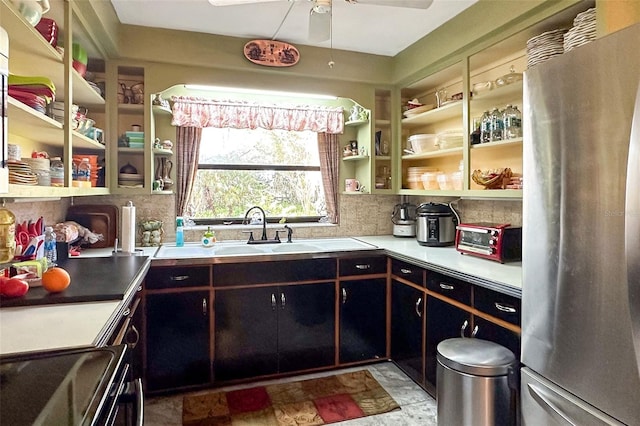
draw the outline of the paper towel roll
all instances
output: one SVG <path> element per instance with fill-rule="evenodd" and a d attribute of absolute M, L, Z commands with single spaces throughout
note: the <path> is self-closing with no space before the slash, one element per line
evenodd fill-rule
<path fill-rule="evenodd" d="M 136 214 L 135 207 L 131 201 L 129 201 L 126 206 L 122 206 L 122 234 L 121 236 L 122 252 L 127 253 L 135 253 L 136 220 Z"/>

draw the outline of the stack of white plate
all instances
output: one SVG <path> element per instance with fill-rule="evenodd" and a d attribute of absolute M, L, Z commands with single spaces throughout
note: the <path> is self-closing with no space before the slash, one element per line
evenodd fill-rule
<path fill-rule="evenodd" d="M 39 186 L 50 186 L 50 159 L 46 158 L 22 158 L 22 162 L 27 163 L 31 167 L 31 171 L 37 176 Z"/>
<path fill-rule="evenodd" d="M 595 40 L 596 36 L 596 12 L 594 7 L 577 15 L 573 22 L 574 26 L 564 35 L 564 51 L 567 52 L 580 46 Z"/>
<path fill-rule="evenodd" d="M 424 189 L 422 179 L 422 175 L 426 173 L 433 172 L 437 172 L 439 168 L 431 167 L 407 167 L 407 187 L 410 189 Z"/>
<path fill-rule="evenodd" d="M 565 29 L 555 29 L 557 30 L 548 31 L 532 38 L 528 40 L 526 49 L 527 53 L 527 67 L 530 68 L 537 64 L 545 61 L 553 57 L 564 53 L 564 37 Z"/>
<path fill-rule="evenodd" d="M 36 174 L 32 172 L 31 166 L 25 162 L 19 161 L 8 161 L 7 163 L 9 170 L 9 183 L 13 184 L 28 185 L 38 185 L 38 180 Z"/>
<path fill-rule="evenodd" d="M 119 187 L 128 188 L 139 188 L 143 187 L 144 181 L 144 176 L 141 174 L 119 173 L 119 177 L 118 181 Z"/>

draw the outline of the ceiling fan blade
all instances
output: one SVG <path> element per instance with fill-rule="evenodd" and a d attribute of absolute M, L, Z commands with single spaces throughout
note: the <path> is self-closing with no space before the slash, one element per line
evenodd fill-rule
<path fill-rule="evenodd" d="M 229 6 L 245 4 L 256 3 L 272 2 L 277 1 L 282 1 L 280 0 L 208 0 L 209 3 L 214 6 Z"/>
<path fill-rule="evenodd" d="M 329 40 L 330 36 L 331 26 L 331 13 L 318 13 L 312 10 L 311 10 L 309 18 L 309 40 L 317 42 Z"/>
<path fill-rule="evenodd" d="M 347 2 L 354 3 L 370 5 L 388 6 L 405 8 L 426 9 L 430 7 L 434 0 L 346 0 Z"/>

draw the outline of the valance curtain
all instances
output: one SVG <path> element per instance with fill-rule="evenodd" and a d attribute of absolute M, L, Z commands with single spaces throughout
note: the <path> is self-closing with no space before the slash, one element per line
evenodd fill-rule
<path fill-rule="evenodd" d="M 321 133 L 341 134 L 344 128 L 343 107 L 330 107 L 307 105 L 297 106 L 277 105 L 268 105 L 251 102 L 225 101 L 219 101 L 201 98 L 181 96 L 174 96 L 173 101 L 173 113 L 172 124 L 177 126 L 203 128 L 205 127 L 251 129 L 262 128 L 270 130 L 281 129 L 279 130 L 301 131 L 308 130 Z"/>

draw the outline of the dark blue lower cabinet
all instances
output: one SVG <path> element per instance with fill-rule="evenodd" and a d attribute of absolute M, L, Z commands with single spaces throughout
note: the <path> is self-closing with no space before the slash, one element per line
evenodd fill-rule
<path fill-rule="evenodd" d="M 425 292 L 397 281 L 393 280 L 391 292 L 391 359 L 410 377 L 419 384 L 424 384 L 424 353 L 423 344 L 425 321 Z"/>
<path fill-rule="evenodd" d="M 376 279 L 369 279 L 346 281 L 340 283 L 339 301 L 340 313 L 339 363 L 347 363 L 377 359 L 386 357 L 386 317 L 387 287 L 385 277 Z"/>
<path fill-rule="evenodd" d="M 146 389 L 151 392 L 206 384 L 210 382 L 210 314 L 209 291 L 189 291 L 176 293 L 147 294 L 145 299 L 146 323 L 146 375 Z"/>
<path fill-rule="evenodd" d="M 226 381 L 334 365 L 335 359 L 335 283 L 329 283 L 285 285 L 223 290 L 217 290 L 215 294 L 215 334 L 214 373 L 216 381 Z"/>

